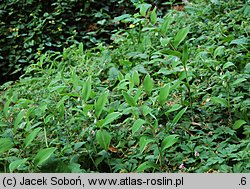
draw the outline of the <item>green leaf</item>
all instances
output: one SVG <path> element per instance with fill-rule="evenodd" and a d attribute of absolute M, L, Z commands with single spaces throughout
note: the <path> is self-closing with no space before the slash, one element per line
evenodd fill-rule
<path fill-rule="evenodd" d="M 139 75 L 137 71 L 134 71 L 132 77 L 133 83 L 137 86 L 141 85 L 140 84 L 140 80 Z"/>
<path fill-rule="evenodd" d="M 213 55 L 215 59 L 217 56 L 222 56 L 224 53 L 224 48 L 226 47 L 222 46 L 219 46 L 215 49 L 214 54 L 215 55 Z"/>
<path fill-rule="evenodd" d="M 14 170 L 15 170 L 23 164 L 27 162 L 26 161 L 29 159 L 27 158 L 23 159 L 19 159 L 14 161 L 9 164 L 9 169 L 12 174 Z"/>
<path fill-rule="evenodd" d="M 238 79 L 232 83 L 232 86 L 234 86 L 243 82 L 247 80 L 244 78 L 240 78 Z"/>
<path fill-rule="evenodd" d="M 96 134 L 96 137 L 97 141 L 101 147 L 105 149 L 107 151 L 110 145 L 111 140 L 111 136 L 110 133 L 105 130 L 98 130 Z"/>
<path fill-rule="evenodd" d="M 150 20 L 152 24 L 155 24 L 157 20 L 156 7 L 151 11 L 150 16 Z"/>
<path fill-rule="evenodd" d="M 182 57 L 182 53 L 176 50 L 174 51 L 175 50 L 165 49 L 161 51 L 162 53 L 171 55 L 181 58 Z"/>
<path fill-rule="evenodd" d="M 150 94 L 153 88 L 153 80 L 149 77 L 151 76 L 147 75 L 144 80 L 143 83 L 144 88 L 147 94 Z"/>
<path fill-rule="evenodd" d="M 232 44 L 243 45 L 247 45 L 249 43 L 249 39 L 245 37 L 246 38 L 242 38 L 236 39 L 230 42 L 230 46 Z"/>
<path fill-rule="evenodd" d="M 134 123 L 132 127 L 132 134 L 133 134 L 140 129 L 143 124 L 147 122 L 146 121 L 142 119 L 137 119 Z"/>
<path fill-rule="evenodd" d="M 234 63 L 230 62 L 228 62 L 223 65 L 223 69 L 225 69 L 231 66 L 235 66 Z"/>
<path fill-rule="evenodd" d="M 14 122 L 14 131 L 16 131 L 18 127 L 24 116 L 25 112 L 24 110 L 21 110 L 16 117 L 15 121 Z"/>
<path fill-rule="evenodd" d="M 5 118 L 8 118 L 9 116 L 8 112 L 9 110 L 9 106 L 11 102 L 11 99 L 10 99 L 6 101 L 4 105 L 3 111 Z"/>
<path fill-rule="evenodd" d="M 13 143 L 11 139 L 9 138 L 0 138 L 0 157 L 2 153 L 6 151 L 7 151 L 13 147 Z"/>
<path fill-rule="evenodd" d="M 25 144 L 24 148 L 25 148 L 30 145 L 32 141 L 36 138 L 37 134 L 39 133 L 42 128 L 40 127 L 39 127 L 35 129 L 25 138 L 24 143 Z"/>
<path fill-rule="evenodd" d="M 4 127 L 8 126 L 8 123 L 3 121 L 0 121 L 0 127 Z"/>
<path fill-rule="evenodd" d="M 152 162 L 146 161 L 148 162 L 145 162 L 138 166 L 137 171 L 138 172 L 142 172 L 147 169 L 152 168 L 159 170 L 159 166 L 153 162 Z"/>
<path fill-rule="evenodd" d="M 170 25 L 172 21 L 171 16 L 169 13 L 164 19 L 164 21 L 160 29 L 161 33 L 165 36 L 167 32 L 167 30 L 168 30 Z"/>
<path fill-rule="evenodd" d="M 87 102 L 88 98 L 89 99 L 91 92 L 91 77 L 87 77 L 89 78 L 84 82 L 82 90 L 82 97 L 85 102 Z"/>
<path fill-rule="evenodd" d="M 103 127 L 107 125 L 117 119 L 121 114 L 122 113 L 117 112 L 113 112 L 109 114 L 105 117 L 105 118 L 101 126 Z"/>
<path fill-rule="evenodd" d="M 115 22 L 119 22 L 120 21 L 131 17 L 131 15 L 129 14 L 123 14 L 123 15 L 116 17 L 115 17 L 113 21 Z"/>
<path fill-rule="evenodd" d="M 211 100 L 212 102 L 220 104 L 226 107 L 230 106 L 228 105 L 228 101 L 226 99 L 218 97 L 211 97 Z"/>
<path fill-rule="evenodd" d="M 81 55 L 82 53 L 83 55 L 83 43 L 81 42 L 80 44 L 79 42 L 78 49 Z"/>
<path fill-rule="evenodd" d="M 186 106 L 185 108 L 184 108 L 175 116 L 173 120 L 173 124 L 176 124 L 185 112 L 186 112 L 187 108 Z"/>
<path fill-rule="evenodd" d="M 139 143 L 140 149 L 140 153 L 142 153 L 146 148 L 148 144 L 155 141 L 155 140 L 146 136 L 142 136 L 140 139 Z"/>
<path fill-rule="evenodd" d="M 97 118 L 99 118 L 100 115 L 104 107 L 108 100 L 108 92 L 106 92 L 102 94 L 95 103 L 95 113 Z"/>
<path fill-rule="evenodd" d="M 49 160 L 49 157 L 53 154 L 56 149 L 55 147 L 50 147 L 52 148 L 47 148 L 39 150 L 39 151 L 36 156 L 35 155 L 34 162 L 35 166 L 39 166 L 43 164 L 48 158 Z"/>
<path fill-rule="evenodd" d="M 158 95 L 158 100 L 162 106 L 164 104 L 168 97 L 170 92 L 170 84 L 168 83 L 167 85 L 163 86 L 160 90 L 159 97 Z"/>
<path fill-rule="evenodd" d="M 242 125 L 246 124 L 247 122 L 243 120 L 238 120 L 234 123 L 233 128 L 235 130 L 239 129 Z"/>
<path fill-rule="evenodd" d="M 188 47 L 186 42 L 184 45 L 182 57 L 182 61 L 185 66 L 187 65 L 188 59 Z"/>
<path fill-rule="evenodd" d="M 177 48 L 181 42 L 185 39 L 189 31 L 189 28 L 187 27 L 182 29 L 177 33 L 177 34 L 174 39 L 173 44 L 175 48 Z"/>
<path fill-rule="evenodd" d="M 174 145 L 178 140 L 178 135 L 170 135 L 165 138 L 164 139 L 161 144 L 161 151 L 163 151 L 168 148 Z"/>
<path fill-rule="evenodd" d="M 126 101 L 129 106 L 136 106 L 136 103 L 133 97 L 131 97 L 128 93 L 123 91 L 122 93 Z"/>
<path fill-rule="evenodd" d="M 176 104 L 172 105 L 172 107 L 165 113 L 167 114 L 174 111 L 179 110 L 182 106 L 179 104 Z"/>
<path fill-rule="evenodd" d="M 140 14 L 145 17 L 147 13 L 148 9 L 152 6 L 149 4 L 141 4 L 140 7 Z"/>

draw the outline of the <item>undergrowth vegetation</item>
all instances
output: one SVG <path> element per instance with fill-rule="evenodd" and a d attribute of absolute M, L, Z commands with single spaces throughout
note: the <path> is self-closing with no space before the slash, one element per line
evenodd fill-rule
<path fill-rule="evenodd" d="M 249 123 L 250 109 L 249 87 L 250 69 L 249 46 L 249 20 L 250 8 L 248 2 L 234 1 L 215 1 L 207 4 L 187 4 L 184 11 L 171 10 L 163 17 L 157 16 L 157 9 L 149 4 L 137 4 L 138 14 L 124 14 L 115 18 L 114 22 L 126 23 L 129 27 L 125 29 L 121 29 L 112 36 L 113 43 L 109 46 L 99 43 L 95 48 L 85 49 L 82 43 L 74 45 L 61 52 L 42 54 L 38 62 L 29 66 L 18 82 L 7 82 L 1 86 L 0 107 L 0 172 L 162 172 L 249 172 L 249 138 L 250 130 Z"/>

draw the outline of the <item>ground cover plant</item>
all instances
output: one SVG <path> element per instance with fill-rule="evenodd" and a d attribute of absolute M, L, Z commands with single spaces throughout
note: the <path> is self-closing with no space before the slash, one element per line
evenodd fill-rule
<path fill-rule="evenodd" d="M 211 172 L 249 172 L 249 130 L 250 99 L 249 94 L 250 61 L 249 54 L 249 19 L 250 9 L 249 2 L 237 1 L 213 1 L 204 3 L 187 4 L 184 11 L 170 10 L 163 16 L 158 16 L 156 7 L 146 3 L 136 3 L 138 14 L 125 14 L 114 18 L 114 22 L 128 24 L 128 29 L 121 29 L 112 36 L 113 43 L 108 46 L 101 43 L 90 49 L 85 49 L 83 43 L 76 44 L 59 52 L 41 54 L 39 61 L 29 66 L 19 81 L 6 83 L 1 86 L 0 107 L 0 172 L 7 172 L 172 172 L 194 172 L 198 173 Z"/>

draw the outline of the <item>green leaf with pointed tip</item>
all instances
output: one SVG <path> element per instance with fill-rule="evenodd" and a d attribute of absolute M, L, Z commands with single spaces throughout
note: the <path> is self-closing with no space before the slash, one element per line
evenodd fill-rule
<path fill-rule="evenodd" d="M 227 100 L 223 98 L 217 97 L 211 97 L 211 100 L 212 102 L 220 104 L 226 107 L 230 106 L 229 105 Z"/>
<path fill-rule="evenodd" d="M 0 156 L 3 152 L 7 151 L 13 147 L 13 143 L 11 139 L 7 138 L 0 138 Z"/>
<path fill-rule="evenodd" d="M 56 149 L 55 147 L 50 147 L 52 148 L 47 148 L 39 150 L 39 151 L 36 156 L 35 155 L 34 162 L 35 166 L 39 166 L 43 164 L 45 161 L 49 159 L 52 154 L 53 154 Z"/>
<path fill-rule="evenodd" d="M 132 134 L 133 134 L 140 129 L 143 124 L 147 122 L 146 121 L 142 119 L 137 119 L 134 123 L 132 127 Z"/>
<path fill-rule="evenodd" d="M 150 169 L 148 168 L 153 168 L 159 170 L 159 167 L 156 163 L 147 161 L 148 162 L 145 162 L 138 166 L 137 171 L 138 173 L 139 171 L 139 173 L 144 171 L 145 170 Z"/>
<path fill-rule="evenodd" d="M 105 117 L 105 118 L 101 126 L 102 127 L 103 127 L 109 124 L 118 118 L 121 114 L 122 113 L 117 112 L 113 112 L 109 114 Z"/>
<path fill-rule="evenodd" d="M 147 13 L 148 9 L 153 5 L 147 4 L 141 4 L 140 7 L 140 14 L 145 17 Z"/>
<path fill-rule="evenodd" d="M 23 110 L 21 110 L 16 117 L 15 121 L 14 122 L 14 131 L 16 131 L 25 114 L 25 111 Z"/>
<path fill-rule="evenodd" d="M 6 101 L 4 105 L 3 111 L 5 118 L 9 118 L 9 113 L 8 115 L 9 108 L 10 102 L 11 104 L 11 99 L 10 99 Z"/>
<path fill-rule="evenodd" d="M 39 133 L 42 128 L 40 127 L 39 127 L 35 129 L 25 138 L 24 143 L 25 144 L 24 148 L 25 148 L 30 145 L 32 141 L 36 138 L 37 134 Z"/>
<path fill-rule="evenodd" d="M 173 43 L 174 47 L 177 48 L 181 42 L 185 39 L 189 31 L 189 28 L 187 27 L 185 28 L 184 28 L 180 30 L 179 31 L 175 37 Z"/>
<path fill-rule="evenodd" d="M 236 80 L 232 83 L 232 87 L 233 86 L 237 85 L 247 80 L 246 78 L 240 78 Z"/>
<path fill-rule="evenodd" d="M 175 116 L 173 120 L 173 124 L 176 124 L 185 112 L 186 112 L 187 108 L 186 106 L 185 108 L 184 108 Z"/>
<path fill-rule="evenodd" d="M 166 149 L 174 145 L 178 140 L 178 135 L 170 135 L 165 138 L 164 139 L 161 144 L 161 150 L 162 152 Z"/>
<path fill-rule="evenodd" d="M 223 69 L 225 69 L 231 66 L 235 66 L 234 63 L 230 62 L 228 62 L 223 65 Z"/>
<path fill-rule="evenodd" d="M 28 159 L 29 158 L 24 158 L 26 159 L 19 159 L 14 161 L 9 164 L 9 169 L 12 174 L 14 170 L 15 170 L 22 165 L 25 164 Z"/>
<path fill-rule="evenodd" d="M 88 77 L 86 81 L 84 82 L 82 90 L 82 97 L 85 102 L 87 102 L 88 98 L 89 99 L 91 92 L 91 77 Z"/>
<path fill-rule="evenodd" d="M 235 130 L 239 129 L 242 125 L 246 124 L 247 122 L 243 120 L 238 120 L 234 123 L 233 128 Z"/>
<path fill-rule="evenodd" d="M 164 19 L 164 21 L 160 29 L 161 33 L 165 36 L 167 32 L 167 30 L 168 30 L 170 25 L 172 21 L 171 16 L 169 13 Z"/>
<path fill-rule="evenodd" d="M 157 20 L 156 7 L 151 11 L 150 16 L 150 20 L 152 24 L 155 24 Z"/>
<path fill-rule="evenodd" d="M 184 45 L 182 57 L 182 61 L 185 66 L 187 65 L 188 59 L 188 47 L 186 42 Z"/>
<path fill-rule="evenodd" d="M 140 153 L 142 153 L 146 148 L 149 143 L 155 142 L 155 140 L 146 136 L 142 136 L 140 139 L 139 143 L 140 149 Z"/>
<path fill-rule="evenodd" d="M 129 106 L 136 106 L 136 103 L 133 97 L 132 97 L 126 92 L 122 92 L 123 96 L 124 96 L 125 100 Z"/>
<path fill-rule="evenodd" d="M 147 94 L 150 94 L 153 88 L 153 80 L 151 79 L 149 75 L 148 75 L 144 78 L 143 85 L 145 90 Z"/>
<path fill-rule="evenodd" d="M 171 108 L 164 114 L 167 114 L 174 111 L 179 110 L 182 106 L 179 104 L 175 104 L 171 106 Z"/>
<path fill-rule="evenodd" d="M 102 94 L 95 103 L 95 114 L 98 119 L 102 111 L 108 100 L 108 92 L 106 92 Z"/>
<path fill-rule="evenodd" d="M 133 83 L 137 86 L 141 85 L 140 84 L 140 80 L 139 75 L 137 71 L 134 71 L 132 77 Z"/>
<path fill-rule="evenodd" d="M 110 133 L 105 130 L 98 130 L 96 134 L 96 137 L 97 141 L 101 147 L 105 149 L 107 151 L 110 145 L 111 140 L 111 136 Z"/>
<path fill-rule="evenodd" d="M 160 94 L 159 92 L 158 100 L 162 106 L 164 104 L 168 97 L 170 92 L 170 84 L 169 83 L 167 84 L 160 89 Z"/>

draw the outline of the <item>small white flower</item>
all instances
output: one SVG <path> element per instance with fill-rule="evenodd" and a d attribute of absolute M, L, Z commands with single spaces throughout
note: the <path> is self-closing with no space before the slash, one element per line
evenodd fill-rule
<path fill-rule="evenodd" d="M 92 117 L 92 114 L 89 112 L 86 114 L 90 117 Z"/>
<path fill-rule="evenodd" d="M 197 157 L 199 156 L 199 152 L 195 151 L 194 156 Z"/>
<path fill-rule="evenodd" d="M 181 169 L 185 169 L 185 167 L 183 163 L 178 167 Z"/>

